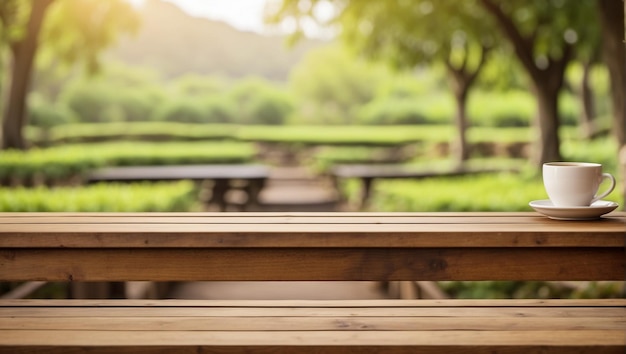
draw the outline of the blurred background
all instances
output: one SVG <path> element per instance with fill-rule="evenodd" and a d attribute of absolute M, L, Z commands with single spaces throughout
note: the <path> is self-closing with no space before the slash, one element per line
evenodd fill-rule
<path fill-rule="evenodd" d="M 386 1 L 364 0 L 1 0 L 0 5 L 0 81 L 2 128 L 0 159 L 0 212 L 89 211 L 182 211 L 531 211 L 528 201 L 547 198 L 541 181 L 541 163 L 558 160 L 599 162 L 619 180 L 616 190 L 605 199 L 624 205 L 626 164 L 626 71 L 623 0 L 402 0 Z M 496 296 L 542 291 L 544 295 L 598 293 L 623 294 L 623 284 L 518 284 L 465 286 L 458 283 L 439 285 L 455 295 L 485 292 L 485 286 Z M 161 170 L 145 169 L 140 177 L 125 179 L 132 166 L 178 168 L 184 166 L 219 166 L 199 178 L 183 175 L 176 178 L 160 178 Z"/>

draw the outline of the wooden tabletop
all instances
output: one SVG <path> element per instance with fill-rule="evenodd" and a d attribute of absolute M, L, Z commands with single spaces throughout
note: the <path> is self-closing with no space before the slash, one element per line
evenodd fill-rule
<path fill-rule="evenodd" d="M 7 280 L 260 280 L 625 280 L 626 212 L 614 212 L 596 221 L 555 221 L 535 213 L 118 213 L 0 213 L 0 279 Z"/>
<path fill-rule="evenodd" d="M 270 353 L 506 353 L 622 353 L 626 342 L 625 331 L 626 300 L 448 300 L 444 301 L 422 300 L 278 301 L 114 300 L 0 300 L 0 353 L 59 353 L 63 352 L 80 353 L 180 353 L 210 352 L 221 353 L 249 352 Z"/>

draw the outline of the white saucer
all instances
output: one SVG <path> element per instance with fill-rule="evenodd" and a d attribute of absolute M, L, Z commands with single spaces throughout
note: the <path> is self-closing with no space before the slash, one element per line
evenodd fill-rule
<path fill-rule="evenodd" d="M 536 200 L 529 203 L 530 206 L 536 211 L 547 216 L 552 219 L 561 220 L 592 220 L 600 218 L 603 215 L 615 210 L 618 206 L 618 204 L 614 202 L 601 200 L 594 202 L 591 206 L 571 207 L 560 207 L 554 206 L 550 200 Z"/>

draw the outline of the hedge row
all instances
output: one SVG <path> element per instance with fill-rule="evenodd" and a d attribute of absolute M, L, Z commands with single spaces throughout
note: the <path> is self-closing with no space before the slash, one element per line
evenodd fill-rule
<path fill-rule="evenodd" d="M 96 168 L 106 166 L 145 165 L 209 164 L 242 163 L 252 161 L 255 156 L 255 150 L 252 144 L 235 142 L 157 143 L 137 143 L 123 142 L 115 143 L 81 144 L 55 147 L 46 149 L 32 149 L 28 151 L 4 151 L 0 153 L 0 184 L 14 186 L 22 185 L 27 186 L 69 184 L 80 183 L 85 174 Z"/>
<path fill-rule="evenodd" d="M 145 212 L 192 211 L 197 209 L 197 193 L 193 183 L 186 181 L 171 183 L 158 183 L 150 184 L 146 183 L 128 184 L 100 184 L 83 187 L 35 188 L 0 188 L 0 212 Z"/>

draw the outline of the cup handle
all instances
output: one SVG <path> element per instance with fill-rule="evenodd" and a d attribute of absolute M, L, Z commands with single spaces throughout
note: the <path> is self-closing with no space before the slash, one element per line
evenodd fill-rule
<path fill-rule="evenodd" d="M 610 193 L 612 192 L 615 187 L 616 183 L 615 179 L 611 174 L 607 173 L 603 173 L 602 176 L 602 180 L 606 180 L 605 179 L 610 181 L 610 187 L 603 193 L 599 195 L 597 195 L 592 199 L 591 203 L 595 202 L 605 197 Z"/>

